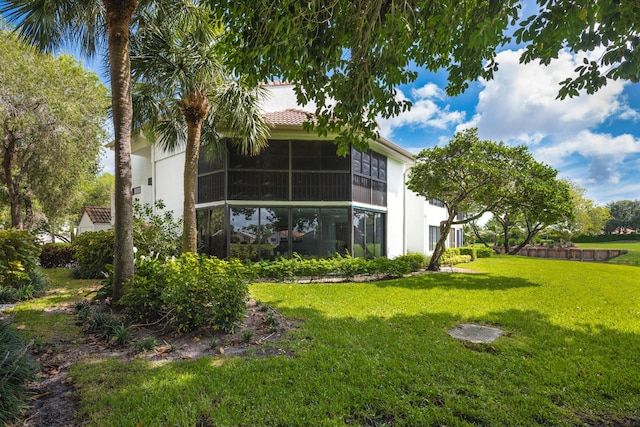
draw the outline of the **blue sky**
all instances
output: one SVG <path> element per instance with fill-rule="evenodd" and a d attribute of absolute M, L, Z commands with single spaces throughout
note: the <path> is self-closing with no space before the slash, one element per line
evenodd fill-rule
<path fill-rule="evenodd" d="M 414 105 L 412 110 L 394 118 L 380 121 L 382 134 L 396 143 L 416 153 L 421 149 L 447 143 L 455 132 L 470 127 L 477 127 L 481 138 L 517 145 L 527 145 L 535 158 L 559 170 L 559 177 L 566 178 L 587 189 L 587 197 L 602 205 L 615 200 L 640 199 L 640 85 L 620 81 L 612 82 L 595 94 L 562 100 L 556 99 L 560 81 L 571 75 L 581 58 L 564 53 L 548 67 L 535 64 L 519 64 L 520 51 L 508 49 L 500 52 L 497 59 L 501 67 L 492 80 L 474 83 L 462 96 L 447 97 L 444 91 L 446 75 L 422 71 L 418 80 L 412 84 L 398 88 L 398 96 L 411 100 Z"/>

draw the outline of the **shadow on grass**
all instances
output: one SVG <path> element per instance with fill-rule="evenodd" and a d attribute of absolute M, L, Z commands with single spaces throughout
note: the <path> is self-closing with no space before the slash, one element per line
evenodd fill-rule
<path fill-rule="evenodd" d="M 441 272 L 439 273 L 430 273 L 420 274 L 409 277 L 398 279 L 384 280 L 373 283 L 380 287 L 398 287 L 414 289 L 451 288 L 473 290 L 495 290 L 516 288 L 539 287 L 540 284 L 519 278 L 482 273 L 453 273 Z"/>
<path fill-rule="evenodd" d="M 463 319 L 449 313 L 425 313 L 414 316 L 398 315 L 385 319 L 373 317 L 362 320 L 327 318 L 314 308 L 302 307 L 282 310 L 307 321 L 301 329 L 292 332 L 290 346 L 297 356 L 239 359 L 216 357 L 158 365 L 140 360 L 129 362 L 112 359 L 79 365 L 72 374 L 76 380 L 83 408 L 91 425 L 174 425 L 178 426 L 249 425 L 253 426 L 298 425 L 396 426 L 477 425 L 491 426 L 570 425 L 629 426 L 640 425 L 640 360 L 638 356 L 640 336 L 601 326 L 570 329 L 557 326 L 536 311 L 509 310 L 491 313 L 475 319 Z M 446 330 L 463 321 L 498 325 L 506 334 L 490 345 L 470 345 L 447 336 Z"/>

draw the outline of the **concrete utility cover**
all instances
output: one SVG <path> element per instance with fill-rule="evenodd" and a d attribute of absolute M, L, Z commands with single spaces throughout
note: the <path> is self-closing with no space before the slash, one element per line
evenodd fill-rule
<path fill-rule="evenodd" d="M 503 331 L 497 328 L 493 328 L 489 327 L 470 324 L 461 324 L 448 331 L 449 336 L 474 343 L 490 343 L 496 340 L 501 335 Z"/>

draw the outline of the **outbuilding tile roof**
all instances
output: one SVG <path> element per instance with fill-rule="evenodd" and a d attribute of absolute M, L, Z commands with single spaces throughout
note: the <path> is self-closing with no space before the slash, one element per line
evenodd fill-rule
<path fill-rule="evenodd" d="M 311 118 L 312 120 L 315 114 L 299 109 L 288 109 L 283 111 L 271 112 L 265 113 L 264 116 L 268 123 L 274 126 L 301 126 Z"/>
<path fill-rule="evenodd" d="M 111 209 L 108 207 L 84 206 L 83 211 L 86 212 L 90 219 L 94 224 L 99 223 L 111 223 Z"/>

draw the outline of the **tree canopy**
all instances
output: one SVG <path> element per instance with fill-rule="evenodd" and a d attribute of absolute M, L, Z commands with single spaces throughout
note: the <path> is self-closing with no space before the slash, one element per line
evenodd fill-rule
<path fill-rule="evenodd" d="M 428 268 L 433 271 L 439 269 L 439 259 L 444 251 L 447 238 L 453 224 L 463 224 L 479 218 L 486 212 L 490 212 L 505 202 L 513 183 L 510 173 L 518 168 L 528 153 L 525 146 L 511 147 L 503 143 L 478 139 L 477 129 L 468 129 L 455 134 L 447 146 L 424 149 L 416 157 L 416 163 L 410 172 L 407 184 L 409 189 L 428 200 L 437 199 L 443 203 L 447 211 L 447 219 L 440 223 L 440 239 L 437 243 Z M 458 218 L 460 213 L 466 214 L 462 219 Z"/>
<path fill-rule="evenodd" d="M 494 61 L 498 47 L 514 40 L 526 46 L 520 62 L 540 61 L 547 65 L 565 49 L 575 53 L 604 52 L 596 59 L 585 59 L 585 64 L 577 69 L 577 77 L 568 76 L 559 89 L 560 98 L 579 95 L 580 91 L 594 92 L 611 79 L 625 79 L 636 82 L 640 79 L 640 10 L 635 2 L 572 0 L 537 0 L 539 11 L 524 20 L 518 0 L 454 0 L 428 1 L 342 0 L 326 1 L 259 0 L 248 2 L 229 0 L 209 0 L 220 12 L 230 31 L 226 33 L 229 59 L 235 69 L 252 75 L 257 79 L 283 79 L 296 83 L 299 102 L 316 101 L 318 120 L 315 126 L 319 132 L 340 131 L 339 150 L 346 152 L 349 140 L 359 141 L 377 134 L 375 118 L 395 115 L 409 107 L 410 102 L 396 97 L 396 87 L 416 80 L 416 69 L 422 67 L 434 72 L 445 68 L 448 73 L 447 92 L 452 96 L 467 88 L 468 82 L 479 79 L 491 79 L 498 66 Z M 515 24 L 521 24 L 512 38 L 508 34 Z"/>
<path fill-rule="evenodd" d="M 77 61 L 68 56 L 60 56 L 56 58 L 49 54 L 40 53 L 22 43 L 10 32 L 2 29 L 0 37 L 0 152 L 3 167 L 0 173 L 0 182 L 5 187 L 11 211 L 11 226 L 19 229 L 28 228 L 32 223 L 33 206 L 36 201 L 51 223 L 66 215 L 73 202 L 73 196 L 80 183 L 94 176 L 97 171 L 100 151 L 105 139 L 104 125 L 107 117 L 108 93 L 95 74 L 84 70 Z"/>
<path fill-rule="evenodd" d="M 607 206 L 610 212 L 611 218 L 605 223 L 605 232 L 610 233 L 625 233 L 632 230 L 640 230 L 640 200 L 630 201 L 632 200 L 620 200 L 609 203 Z"/>
<path fill-rule="evenodd" d="M 508 171 L 509 185 L 504 187 L 505 195 L 503 202 L 495 206 L 492 210 L 495 219 L 502 227 L 504 241 L 505 253 L 516 254 L 526 245 L 530 243 L 534 236 L 546 227 L 560 222 L 566 223 L 574 218 L 574 207 L 569 186 L 566 182 L 557 178 L 558 171 L 544 164 L 537 162 L 527 150 L 521 154 L 514 165 Z M 520 226 L 523 232 L 523 241 L 511 251 L 509 239 L 510 232 L 514 226 Z"/>

